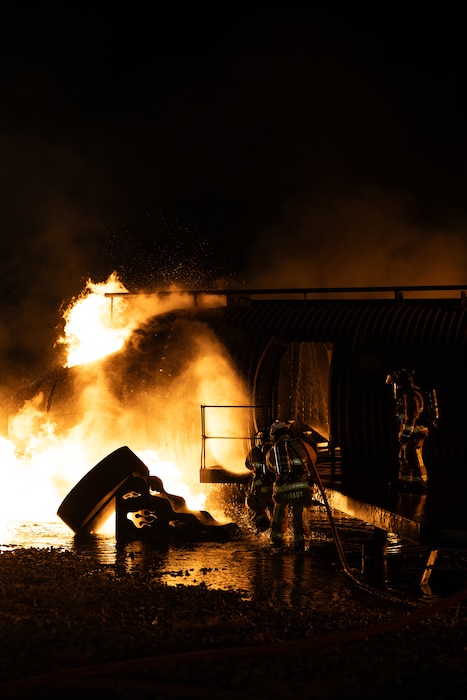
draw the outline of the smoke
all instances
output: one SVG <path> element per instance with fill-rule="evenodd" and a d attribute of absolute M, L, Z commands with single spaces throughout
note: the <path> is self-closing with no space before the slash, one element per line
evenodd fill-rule
<path fill-rule="evenodd" d="M 95 284 L 90 281 L 66 311 L 65 335 L 60 339 L 72 358 L 77 356 L 98 358 L 80 363 L 65 361 L 62 369 L 43 375 L 17 395 L 11 403 L 6 428 L 0 440 L 6 500 L 11 493 L 26 493 L 20 504 L 2 503 L 1 509 L 4 519 L 52 519 L 65 495 L 88 470 L 117 448 L 126 445 L 140 457 L 152 473 L 161 478 L 167 491 L 183 496 L 191 508 L 204 508 L 206 495 L 200 482 L 202 406 L 206 406 L 205 433 L 207 437 L 204 466 L 221 466 L 232 472 L 244 471 L 245 440 L 249 429 L 249 412 L 241 407 L 248 405 L 248 390 L 233 368 L 226 350 L 209 329 L 190 317 L 195 304 L 192 296 L 174 288 L 171 294 L 128 296 L 114 272 L 105 283 Z M 221 296 L 203 297 L 201 304 L 219 306 Z M 167 312 L 182 309 L 188 314 L 171 316 Z M 216 516 L 222 520 L 224 515 L 220 510 Z M 110 290 L 116 297 L 105 297 Z"/>
<path fill-rule="evenodd" d="M 465 146 L 463 112 L 455 109 L 455 92 L 434 77 L 434 67 L 442 74 L 441 51 L 434 57 L 429 33 L 420 32 L 418 15 L 411 29 L 408 16 L 401 34 L 398 16 L 372 27 L 353 8 L 339 18 L 305 10 L 254 13 L 250 7 L 246 18 L 230 18 L 223 35 L 195 24 L 199 9 L 186 25 L 178 14 L 172 24 L 148 22 L 144 30 L 144 15 L 74 12 L 71 23 L 64 5 L 62 21 L 69 31 L 63 35 L 50 25 L 38 32 L 35 23 L 44 12 L 30 8 L 30 25 L 23 11 L 15 25 L 21 28 L 21 42 L 0 55 L 5 107 L 0 116 L 1 265 L 2 301 L 0 308 L 0 395 L 3 423 L 16 388 L 37 380 L 61 364 L 62 309 L 78 297 L 88 280 L 105 281 L 115 269 L 129 291 L 146 291 L 175 284 L 186 289 L 240 283 L 247 287 L 318 287 L 463 284 L 466 267 L 464 180 Z M 211 354 L 181 380 L 183 399 L 202 401 L 193 378 L 201 365 L 207 378 Z M 114 403 L 106 390 L 97 398 L 90 383 L 83 406 L 99 405 L 103 416 Z M 131 55 L 120 52 L 121 23 L 133 38 Z M 210 389 L 234 404 L 240 400 L 216 380 Z M 121 428 L 126 414 L 118 407 L 110 412 L 113 424 Z M 86 428 L 89 432 L 108 423 L 93 416 Z M 228 366 L 221 366 L 218 377 L 228 377 Z M 139 429 L 145 422 L 135 413 Z M 157 402 L 150 410 L 159 416 Z"/>
<path fill-rule="evenodd" d="M 105 198 L 105 184 L 96 171 L 92 171 L 75 150 L 52 140 L 10 127 L 8 133 L 0 137 L 0 143 L 3 155 L 0 182 L 4 199 L 2 210 L 0 251 L 1 255 L 2 301 L 0 316 L 0 356 L 3 370 L 0 384 L 12 388 L 22 381 L 27 381 L 55 362 L 54 345 L 61 320 L 60 311 L 62 304 L 79 293 L 88 275 L 108 275 L 112 270 L 107 270 L 99 253 L 102 241 L 101 222 L 94 208 L 94 217 L 89 217 L 90 205 L 99 194 Z"/>
<path fill-rule="evenodd" d="M 183 294 L 155 302 L 148 291 L 233 286 L 268 288 L 406 286 L 463 284 L 466 270 L 464 164 L 466 159 L 463 114 L 453 108 L 453 94 L 428 74 L 396 34 L 386 37 L 358 26 L 353 6 L 345 20 L 270 12 L 233 24 L 217 32 L 181 25 L 179 14 L 170 37 L 163 22 L 147 21 L 147 36 L 140 35 L 140 14 L 131 56 L 121 51 L 122 34 L 111 29 L 109 14 L 64 23 L 71 33 L 57 33 L 55 22 L 47 35 L 33 27 L 11 52 L 0 48 L 4 105 L 0 118 L 0 268 L 2 284 L 0 311 L 0 451 L 3 485 L 0 509 L 3 519 L 52 520 L 62 499 L 86 472 L 115 449 L 127 444 L 171 492 L 185 497 L 189 506 L 203 508 L 205 495 L 199 477 L 201 441 L 201 406 L 206 407 L 206 462 L 235 471 L 243 469 L 249 412 L 236 407 L 250 404 L 249 390 L 235 373 L 226 350 L 202 324 L 161 322 L 173 308 L 190 309 Z M 131 341 L 107 357 L 79 355 L 64 368 L 66 309 L 116 271 L 126 290 L 143 293 L 128 300 L 114 299 L 114 322 L 120 331 L 122 305 L 132 313 Z M 31 44 L 34 37 L 40 38 L 40 51 Z M 88 314 L 84 326 L 94 328 Z"/>
<path fill-rule="evenodd" d="M 254 243 L 248 265 L 247 275 L 252 286 L 269 288 L 409 286 L 465 284 L 467 267 L 467 245 L 465 241 L 465 223 L 430 224 L 420 221 L 414 203 L 408 198 L 402 199 L 377 190 L 367 190 L 339 196 L 323 196 L 317 201 L 289 201 L 285 207 L 282 220 L 261 234 Z"/>

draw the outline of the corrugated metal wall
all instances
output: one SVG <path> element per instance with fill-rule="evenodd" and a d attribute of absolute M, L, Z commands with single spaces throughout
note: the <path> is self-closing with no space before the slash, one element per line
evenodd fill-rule
<path fill-rule="evenodd" d="M 465 365 L 467 310 L 460 302 L 438 300 L 414 302 L 363 301 L 286 302 L 252 302 L 250 306 L 219 309 L 201 314 L 226 345 L 246 378 L 255 389 L 259 404 L 266 398 L 274 400 L 274 387 L 266 383 L 277 381 L 277 366 L 289 343 L 306 342 L 332 344 L 329 403 L 331 439 L 342 448 L 343 481 L 385 481 L 393 475 L 397 445 L 394 439 L 394 415 L 389 388 L 385 383 L 386 374 L 396 367 L 414 367 L 416 383 L 437 388 L 440 411 L 440 425 L 427 440 L 425 454 L 431 473 L 454 473 L 465 468 L 466 462 L 464 404 L 467 388 Z M 269 371 L 261 373 L 261 366 L 270 364 Z"/>

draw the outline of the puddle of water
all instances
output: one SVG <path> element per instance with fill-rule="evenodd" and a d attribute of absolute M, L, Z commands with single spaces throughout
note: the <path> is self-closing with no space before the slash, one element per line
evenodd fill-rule
<path fill-rule="evenodd" d="M 0 552 L 18 548 L 53 548 L 77 552 L 81 555 L 94 558 L 98 564 L 114 568 L 116 574 L 146 573 L 170 586 L 203 585 L 213 589 L 241 590 L 246 598 L 267 597 L 288 602 L 294 607 L 349 596 L 351 583 L 343 568 L 325 510 L 318 507 L 313 513 L 310 551 L 298 556 L 291 551 L 277 555 L 270 553 L 268 532 L 256 536 L 249 527 L 244 515 L 240 514 L 239 524 L 245 534 L 241 540 L 223 543 L 170 544 L 164 551 L 158 550 L 143 542 L 134 542 L 124 546 L 117 544 L 113 535 L 97 535 L 83 542 L 78 542 L 68 527 L 62 522 L 12 522 L 0 525 Z M 340 513 L 335 515 L 335 524 L 350 568 L 360 574 L 373 585 L 400 591 L 410 596 L 421 595 L 419 584 L 427 554 L 423 548 L 389 538 L 387 556 L 382 560 L 369 562 L 363 555 L 365 545 L 373 540 L 373 527 Z"/>
<path fill-rule="evenodd" d="M 0 522 L 0 552 L 20 548 L 51 548 L 72 550 L 74 546 L 74 539 L 73 532 L 62 522 L 10 521 L 6 522 Z"/>

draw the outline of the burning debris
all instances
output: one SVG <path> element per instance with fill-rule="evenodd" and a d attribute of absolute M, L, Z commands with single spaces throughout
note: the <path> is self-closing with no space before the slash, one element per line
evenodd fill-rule
<path fill-rule="evenodd" d="M 20 389 L 9 403 L 4 435 L 0 434 L 0 452 L 7 482 L 0 500 L 1 524 L 12 520 L 24 522 L 55 520 L 58 506 L 73 486 L 86 476 L 82 465 L 96 464 L 103 454 L 111 455 L 119 445 L 130 445 L 147 470 L 161 478 L 167 491 L 181 496 L 187 502 L 170 520 L 187 522 L 190 507 L 207 529 L 208 535 L 214 531 L 203 512 L 208 493 L 199 480 L 201 430 L 200 406 L 223 403 L 230 405 L 243 405 L 249 403 L 246 390 L 223 346 L 204 324 L 194 323 L 190 311 L 197 305 L 220 305 L 219 297 L 195 301 L 189 293 L 175 289 L 159 294 L 130 294 L 113 273 L 106 282 L 96 284 L 88 281 L 83 292 L 62 311 L 63 329 L 56 342 L 57 365 Z M 216 446 L 215 462 L 244 471 L 244 455 L 240 441 L 224 441 Z M 212 434 L 245 435 L 245 425 L 226 409 L 210 417 L 209 428 Z M 148 509 L 172 503 L 164 494 L 145 494 L 151 498 Z M 23 493 L 21 511 L 8 497 L 13 492 Z M 219 501 L 213 514 L 221 521 L 224 517 L 224 504 Z M 100 499 L 92 488 L 89 497 L 96 499 L 92 507 L 98 507 Z M 110 487 L 105 483 L 101 499 L 108 496 Z M 122 482 L 130 476 L 127 470 L 122 475 Z"/>
<path fill-rule="evenodd" d="M 57 514 L 79 537 L 91 536 L 104 525 L 115 510 L 116 518 L 116 541 L 120 544 L 138 540 L 164 544 L 171 541 L 226 541 L 238 539 L 243 535 L 236 523 L 221 523 L 206 511 L 196 511 L 188 509 L 185 498 L 168 493 L 159 477 L 150 475 L 147 466 L 127 447 L 121 447 L 105 458 L 83 477 L 70 492 L 59 507 Z"/>

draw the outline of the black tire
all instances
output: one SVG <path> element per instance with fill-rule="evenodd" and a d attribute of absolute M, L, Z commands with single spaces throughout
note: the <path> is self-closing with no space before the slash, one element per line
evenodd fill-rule
<path fill-rule="evenodd" d="M 89 535 L 95 533 L 107 521 L 115 507 L 115 494 L 119 488 L 129 476 L 135 473 L 146 477 L 150 475 L 147 466 L 126 446 L 118 449 L 111 453 L 94 467 L 75 485 L 62 502 L 57 512 L 58 516 L 73 530 L 76 535 Z"/>

